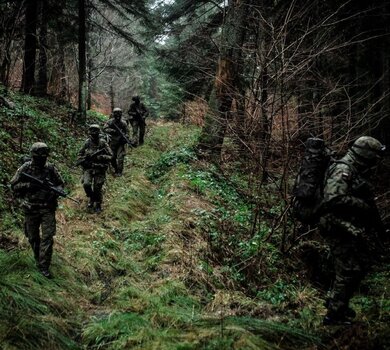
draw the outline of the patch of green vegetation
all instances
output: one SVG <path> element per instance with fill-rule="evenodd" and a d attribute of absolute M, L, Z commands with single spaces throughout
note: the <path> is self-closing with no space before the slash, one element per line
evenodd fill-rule
<path fill-rule="evenodd" d="M 87 113 L 87 119 L 93 123 L 97 123 L 100 124 L 104 123 L 108 120 L 108 116 L 104 114 L 94 110 L 88 110 Z"/>
<path fill-rule="evenodd" d="M 129 312 L 123 313 L 117 313 L 115 312 L 111 314 L 93 317 L 91 324 L 84 329 L 83 334 L 83 340 L 87 346 L 101 347 L 105 346 L 105 347 L 109 346 L 110 349 L 123 349 L 127 347 L 142 343 L 142 338 L 139 334 L 146 330 L 150 329 L 150 325 L 144 318 L 137 314 Z"/>
<path fill-rule="evenodd" d="M 149 169 L 148 174 L 148 178 L 153 181 L 158 179 L 169 171 L 168 170 L 179 163 L 187 163 L 191 161 L 196 159 L 195 153 L 193 149 L 187 148 L 182 148 L 178 150 L 174 150 L 164 153 L 154 165 Z"/>
<path fill-rule="evenodd" d="M 153 163 L 149 165 L 147 172 L 148 179 L 156 183 L 163 175 L 168 173 L 170 169 L 180 164 L 187 164 L 196 159 L 194 148 L 198 139 L 199 129 L 193 126 L 169 123 L 167 125 L 156 128 L 153 129 L 153 138 L 149 142 L 149 147 L 160 151 Z"/>
<path fill-rule="evenodd" d="M 390 322 L 390 275 L 389 264 L 384 263 L 379 266 L 377 271 L 370 275 L 363 281 L 362 286 L 363 290 L 368 290 L 364 295 L 357 295 L 353 300 L 353 307 L 358 310 L 362 314 L 364 318 L 376 318 L 384 322 Z"/>
<path fill-rule="evenodd" d="M 270 228 L 265 221 L 255 232 L 251 232 L 252 228 L 253 213 L 252 206 L 238 191 L 234 183 L 217 174 L 217 170 L 212 166 L 201 166 L 187 167 L 182 173 L 182 178 L 188 181 L 190 187 L 195 193 L 208 199 L 213 205 L 211 209 L 194 208 L 192 212 L 199 218 L 199 225 L 207 236 L 212 250 L 218 254 L 219 263 L 223 265 L 223 270 L 230 273 L 230 278 L 239 283 L 249 283 L 242 264 L 243 259 L 247 264 L 256 263 L 259 259 L 267 263 L 266 267 L 269 273 L 277 269 L 280 254 L 274 246 L 264 242 L 265 237 L 269 234 Z M 266 260 L 262 256 L 267 256 Z"/>
<path fill-rule="evenodd" d="M 154 128 L 147 127 L 146 136 L 149 138 L 147 143 L 143 149 L 148 152 L 152 149 L 158 152 L 158 157 L 162 156 L 162 152 L 168 152 L 172 150 L 177 150 L 183 148 L 190 148 L 196 144 L 200 133 L 200 128 L 192 125 L 173 123 L 164 123 L 163 125 L 159 124 Z"/>
<path fill-rule="evenodd" d="M 126 312 L 118 311 L 104 317 L 93 318 L 84 331 L 84 337 L 89 345 L 107 346 L 111 349 L 118 349 L 123 348 L 124 344 L 135 346 L 141 346 L 146 349 L 154 342 L 159 341 L 163 344 L 162 340 L 165 337 L 169 338 L 177 336 L 175 329 L 179 329 L 184 326 L 191 323 L 198 314 L 199 309 L 199 305 L 195 300 L 191 298 L 189 291 L 181 284 L 169 281 L 155 288 L 150 288 L 147 290 L 134 286 L 123 285 L 119 287 L 115 303 L 121 310 L 126 309 Z"/>
<path fill-rule="evenodd" d="M 48 280 L 37 271 L 31 258 L 27 252 L 7 252 L 0 250 L 0 266 L 5 267 L 0 270 L 0 343 L 7 348 L 24 349 L 50 348 L 55 349 L 74 349 L 78 348 L 73 335 L 78 332 L 76 295 L 83 291 L 79 287 L 69 271 L 61 269 L 61 274 L 53 281 Z M 58 262 L 54 262 L 56 272 Z M 70 282 L 73 287 L 69 288 Z"/>
<path fill-rule="evenodd" d="M 2 222 L 20 241 L 11 253 L 0 252 L 0 342 L 9 348 L 34 348 L 68 349 L 76 348 L 107 349 L 298 349 L 321 348 L 321 340 L 314 333 L 321 329 L 321 315 L 324 311 L 323 301 L 317 292 L 298 277 L 286 262 L 273 239 L 280 233 L 272 231 L 270 217 L 279 215 L 283 209 L 271 189 L 264 195 L 268 208 L 273 208 L 269 216 L 254 218 L 254 204 L 240 190 L 244 187 L 242 177 L 223 177 L 216 167 L 196 160 L 192 150 L 200 129 L 171 123 L 150 126 L 145 145 L 128 151 L 124 176 L 116 179 L 108 173 L 103 206 L 105 210 L 99 215 L 87 213 L 84 208 L 62 202 L 59 217 L 61 235 L 57 234 L 53 266 L 54 280 L 47 281 L 35 269 L 32 255 L 20 229 L 21 215 L 11 216 Z M 383 272 L 372 276 L 371 284 L 381 285 L 367 296 L 353 299 L 358 312 L 380 315 L 381 324 L 388 320 L 388 295 L 382 294 L 389 275 Z M 66 174 L 66 166 L 75 156 L 80 143 L 74 143 L 61 159 L 62 142 L 56 139 L 61 133 L 52 133 L 54 159 L 58 160 L 62 172 Z M 70 170 L 66 180 L 72 185 L 81 172 Z M 10 124 L 5 130 L 4 138 L 16 135 Z M 80 185 L 75 187 L 79 196 L 85 196 Z M 42 105 L 47 111 L 52 105 L 46 102 Z M 385 326 L 377 334 L 385 335 Z"/>

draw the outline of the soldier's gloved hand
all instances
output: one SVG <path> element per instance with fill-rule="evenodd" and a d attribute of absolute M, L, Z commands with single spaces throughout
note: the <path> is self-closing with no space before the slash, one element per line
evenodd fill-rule
<path fill-rule="evenodd" d="M 27 192 L 31 189 L 31 184 L 28 182 L 22 182 L 17 184 L 13 187 L 13 190 L 18 193 L 23 194 Z"/>
<path fill-rule="evenodd" d="M 22 182 L 17 184 L 13 187 L 17 190 L 28 189 L 32 187 L 31 184 L 32 183 L 26 182 Z"/>
<path fill-rule="evenodd" d="M 60 195 L 60 194 L 53 191 L 48 192 L 50 193 L 50 199 L 56 199 L 61 196 Z M 62 186 L 60 185 L 58 186 L 54 186 L 55 189 L 60 192 L 64 192 L 64 190 Z"/>
<path fill-rule="evenodd" d="M 58 185 L 60 186 L 55 186 L 55 189 L 61 192 L 64 192 L 64 189 L 62 185 Z"/>

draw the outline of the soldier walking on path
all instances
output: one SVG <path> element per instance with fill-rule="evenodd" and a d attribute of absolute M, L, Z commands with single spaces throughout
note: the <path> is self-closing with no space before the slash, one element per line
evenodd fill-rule
<path fill-rule="evenodd" d="M 56 233 L 56 222 L 55 213 L 58 203 L 58 195 L 55 191 L 63 191 L 63 181 L 54 165 L 47 163 L 47 158 L 49 154 L 49 148 L 45 143 L 37 142 L 32 145 L 30 149 L 32 160 L 24 163 L 17 171 L 11 181 L 11 187 L 16 197 L 21 200 L 24 211 L 25 219 L 25 234 L 28 239 L 33 251 L 36 264 L 43 275 L 48 278 L 52 277 L 49 271 L 52 256 L 54 239 L 53 238 Z M 38 181 L 30 181 L 34 179 Z"/>
<path fill-rule="evenodd" d="M 133 100 L 128 111 L 129 118 L 128 120 L 132 127 L 133 133 L 133 141 L 135 145 L 142 145 L 144 142 L 145 129 L 146 127 L 145 119 L 148 115 L 149 112 L 145 106 L 140 100 L 139 96 L 135 96 L 131 99 Z"/>
<path fill-rule="evenodd" d="M 125 146 L 127 142 L 126 141 L 122 134 L 127 137 L 128 133 L 128 127 L 126 122 L 122 118 L 122 110 L 119 108 L 114 108 L 113 113 L 113 117 L 105 124 L 104 129 L 105 132 L 110 135 L 110 142 L 109 144 L 113 153 L 111 161 L 116 176 L 121 176 L 123 172 L 124 164 L 124 159 L 126 151 Z"/>
<path fill-rule="evenodd" d="M 89 126 L 89 137 L 79 152 L 77 165 L 81 165 L 83 169 L 82 183 L 86 194 L 89 199 L 87 208 L 92 210 L 94 208 L 96 213 L 100 213 L 102 209 L 101 205 L 103 197 L 102 190 L 106 177 L 106 173 L 108 166 L 113 154 L 108 144 L 104 139 L 100 137 L 100 127 L 96 123 Z"/>
<path fill-rule="evenodd" d="M 339 324 L 350 324 L 355 315 L 355 311 L 349 307 L 349 302 L 361 281 L 365 276 L 374 256 L 371 243 L 377 235 L 382 235 L 385 231 L 375 203 L 371 183 L 373 171 L 382 155 L 385 148 L 379 141 L 372 137 L 364 136 L 357 139 L 343 158 L 330 166 L 325 180 L 324 197 L 320 222 L 321 234 L 330 246 L 334 262 L 335 278 L 329 299 L 326 306 L 328 311 L 323 321 L 324 325 Z"/>

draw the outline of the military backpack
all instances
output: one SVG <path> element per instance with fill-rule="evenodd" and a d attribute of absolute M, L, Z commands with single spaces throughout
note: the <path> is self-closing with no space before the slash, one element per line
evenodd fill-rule
<path fill-rule="evenodd" d="M 322 202 L 323 196 L 324 183 L 327 170 L 331 161 L 331 152 L 326 146 L 324 140 L 317 138 L 308 138 L 305 143 L 305 151 L 294 185 L 292 193 L 292 213 L 294 218 L 305 224 L 315 224 L 318 222 L 320 215 L 319 210 Z"/>

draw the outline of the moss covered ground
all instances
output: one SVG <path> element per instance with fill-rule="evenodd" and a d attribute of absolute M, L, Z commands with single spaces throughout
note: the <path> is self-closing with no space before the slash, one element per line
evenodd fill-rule
<path fill-rule="evenodd" d="M 352 301 L 359 315 L 353 327 L 322 327 L 321 321 L 325 311 L 324 306 L 325 293 L 311 284 L 302 274 L 298 264 L 281 254 L 276 243 L 277 232 L 269 240 L 271 228 L 265 216 L 254 232 L 251 228 L 253 205 L 239 191 L 239 182 L 224 178 L 216 167 L 196 159 L 193 149 L 199 134 L 198 127 L 164 122 L 150 122 L 144 146 L 128 151 L 124 176 L 116 179 L 109 173 L 105 190 L 104 210 L 99 216 L 86 211 L 86 200 L 79 182 L 80 170 L 72 168 L 77 150 L 85 137 L 83 128 L 75 128 L 67 123 L 68 111 L 51 102 L 13 95 L 17 110 L 0 107 L 0 118 L 3 128 L 2 179 L 2 229 L 0 245 L 0 349 L 11 349 L 224 349 L 389 349 L 390 298 L 388 289 L 389 271 L 382 263 L 363 283 L 361 292 Z M 21 214 L 11 205 L 7 182 L 17 166 L 18 159 L 29 143 L 39 139 L 47 141 L 53 149 L 52 158 L 66 179 L 68 191 L 81 202 L 80 206 L 69 200 L 61 200 L 57 214 L 58 226 L 52 268 L 55 279 L 47 280 L 36 271 L 28 243 L 23 234 Z M 25 126 L 23 150 L 17 149 L 21 131 L 15 126 L 20 115 L 27 110 L 30 120 Z M 280 206 L 270 187 L 266 194 L 270 212 L 278 212 Z"/>

